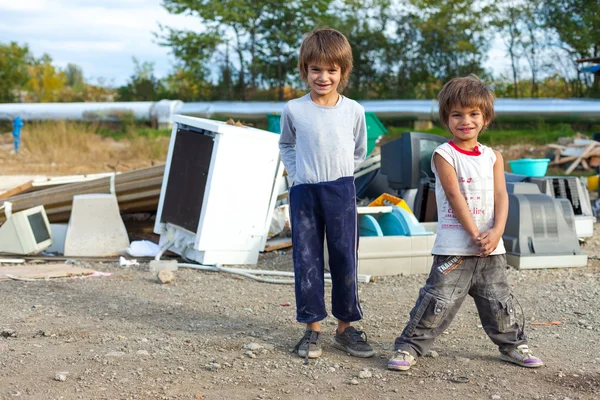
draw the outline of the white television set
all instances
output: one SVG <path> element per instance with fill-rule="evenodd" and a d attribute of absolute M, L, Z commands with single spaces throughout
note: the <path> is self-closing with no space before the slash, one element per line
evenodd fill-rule
<path fill-rule="evenodd" d="M 39 252 L 49 247 L 53 242 L 52 234 L 49 222 L 43 206 L 37 206 L 12 214 L 0 228 L 0 252 L 23 255 L 34 254 Z"/>

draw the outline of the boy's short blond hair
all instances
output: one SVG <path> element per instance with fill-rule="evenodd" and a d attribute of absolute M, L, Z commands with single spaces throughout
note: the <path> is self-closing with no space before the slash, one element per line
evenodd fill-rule
<path fill-rule="evenodd" d="M 309 64 L 314 63 L 325 63 L 330 65 L 334 65 L 340 68 L 341 72 L 340 82 L 338 87 L 340 91 L 344 89 L 348 82 L 349 76 L 353 66 L 353 59 L 351 46 L 347 38 L 340 32 L 334 29 L 328 28 L 321 28 L 313 31 L 304 39 L 301 45 L 298 63 L 298 69 L 302 80 L 307 82 L 308 68 Z"/>
<path fill-rule="evenodd" d="M 487 87 L 483 81 L 475 75 L 472 74 L 466 77 L 462 77 L 454 78 L 445 84 L 438 96 L 440 121 L 448 130 L 448 124 L 451 108 L 458 104 L 462 107 L 468 107 L 479 108 L 487 125 L 482 129 L 482 133 L 495 118 L 494 105 L 495 97 L 493 91 Z"/>

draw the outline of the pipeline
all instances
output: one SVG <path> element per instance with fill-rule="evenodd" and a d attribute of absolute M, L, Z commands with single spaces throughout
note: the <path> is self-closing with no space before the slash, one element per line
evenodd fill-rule
<path fill-rule="evenodd" d="M 0 120 L 11 120 L 19 115 L 24 121 L 45 120 L 107 121 L 117 122 L 132 118 L 136 120 L 149 121 L 156 127 L 170 126 L 174 114 L 212 118 L 216 116 L 236 118 L 263 118 L 268 114 L 280 114 L 286 102 L 239 102 L 225 101 L 184 103 L 178 100 L 162 100 L 157 102 L 69 103 L 0 103 Z M 530 120 L 541 119 L 568 122 L 573 121 L 600 122 L 600 100 L 582 99 L 497 99 L 495 105 L 497 119 Z M 358 102 L 364 106 L 366 112 L 372 112 L 381 117 L 395 117 L 416 120 L 438 120 L 438 106 L 436 100 L 366 100 Z"/>

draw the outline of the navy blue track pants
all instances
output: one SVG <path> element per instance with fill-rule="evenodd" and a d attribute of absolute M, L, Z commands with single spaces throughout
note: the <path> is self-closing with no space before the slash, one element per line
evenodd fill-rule
<path fill-rule="evenodd" d="M 335 181 L 312 184 L 299 184 L 292 187 L 289 192 L 290 212 L 291 218 L 297 313 L 297 322 L 308 323 L 322 321 L 327 315 L 324 298 L 324 241 L 326 236 L 332 282 L 332 314 L 338 319 L 347 323 L 362 319 L 362 311 L 358 300 L 357 263 L 358 232 L 355 188 L 353 177 L 342 177 Z"/>

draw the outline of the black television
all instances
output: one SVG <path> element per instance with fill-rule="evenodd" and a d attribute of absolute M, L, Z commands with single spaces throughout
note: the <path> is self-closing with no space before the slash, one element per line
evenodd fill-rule
<path fill-rule="evenodd" d="M 431 168 L 431 160 L 434 150 L 440 145 L 447 142 L 450 139 L 437 135 L 419 132 L 403 132 L 401 137 L 390 142 L 386 143 L 381 146 L 381 173 L 387 176 L 389 187 L 399 190 L 414 189 L 418 189 L 420 182 L 424 179 L 433 179 L 434 175 Z"/>

